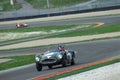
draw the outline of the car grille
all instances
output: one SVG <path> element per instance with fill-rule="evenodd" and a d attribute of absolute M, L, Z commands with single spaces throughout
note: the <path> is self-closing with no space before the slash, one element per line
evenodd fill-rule
<path fill-rule="evenodd" d="M 42 61 L 43 64 L 47 64 L 54 63 L 57 61 L 54 59 L 46 59 Z"/>

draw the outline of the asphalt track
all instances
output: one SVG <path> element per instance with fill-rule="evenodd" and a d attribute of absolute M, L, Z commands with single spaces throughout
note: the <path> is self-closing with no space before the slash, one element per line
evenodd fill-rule
<path fill-rule="evenodd" d="M 29 25 L 29 27 L 33 27 L 37 26 L 35 27 L 42 26 L 48 26 L 52 25 L 50 26 L 55 25 L 59 25 L 74 24 L 88 23 L 103 22 L 104 22 L 106 26 L 108 24 L 119 23 L 120 21 L 120 15 L 115 15 L 117 16 L 108 16 L 96 17 L 82 18 L 68 19 L 60 20 L 46 21 L 34 22 L 28 23 Z M 0 28 L 1 29 L 5 29 L 16 28 L 15 24 L 8 24 L 10 25 L 6 24 L 2 25 L 1 23 Z"/>
<path fill-rule="evenodd" d="M 63 68 L 59 66 L 54 68 L 55 69 L 51 69 L 51 70 L 46 67 L 44 67 L 43 71 L 39 72 L 36 71 L 35 66 L 34 64 L 30 66 L 6 72 L 2 72 L 2 74 L 0 71 L 0 80 L 26 80 L 36 77 L 40 76 L 54 72 L 60 71 L 63 70 L 80 65 L 81 65 L 97 61 L 102 60 L 108 58 L 115 57 L 119 55 L 120 55 L 120 38 L 116 39 L 104 40 L 94 41 L 84 42 L 68 44 L 67 43 L 66 48 L 75 50 L 76 52 L 77 50 L 76 59 L 76 65 L 72 66 L 70 66 Z M 34 25 L 35 25 L 39 24 L 38 25 L 42 24 L 43 26 L 43 24 L 48 25 L 48 24 L 57 25 L 57 23 L 59 24 L 64 23 L 68 24 L 72 23 L 76 24 L 75 23 L 79 24 L 77 23 L 94 22 L 104 22 L 105 24 L 109 24 L 116 23 L 120 22 L 120 16 L 115 17 L 111 16 L 112 17 L 102 17 L 92 18 L 76 19 L 69 20 L 57 21 L 49 21 L 48 23 L 46 22 L 40 23 L 42 22 L 38 23 L 30 23 Z M 49 48 L 45 47 L 40 47 L 42 48 L 34 48 L 30 49 L 18 50 L 8 51 L 0 52 L 0 56 L 19 55 L 26 54 L 34 54 L 32 53 L 36 54 L 47 50 Z M 52 24 L 53 23 L 55 24 Z"/>

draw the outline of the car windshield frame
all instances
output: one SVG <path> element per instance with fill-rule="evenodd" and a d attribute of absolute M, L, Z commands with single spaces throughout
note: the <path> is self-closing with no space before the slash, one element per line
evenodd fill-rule
<path fill-rule="evenodd" d="M 44 53 L 47 54 L 55 52 L 56 54 L 56 52 L 59 53 L 60 51 L 56 49 L 52 50 L 49 50 Z"/>

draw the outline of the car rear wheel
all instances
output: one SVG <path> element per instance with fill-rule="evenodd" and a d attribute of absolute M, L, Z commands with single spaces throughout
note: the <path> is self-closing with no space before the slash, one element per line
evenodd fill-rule
<path fill-rule="evenodd" d="M 41 71 L 42 69 L 42 65 L 40 63 L 36 62 L 36 67 L 37 71 Z"/>
<path fill-rule="evenodd" d="M 63 57 L 62 64 L 62 66 L 65 67 L 67 66 L 67 59 L 65 54 Z"/>
<path fill-rule="evenodd" d="M 75 65 L 75 63 L 74 56 L 71 61 L 71 65 Z"/>

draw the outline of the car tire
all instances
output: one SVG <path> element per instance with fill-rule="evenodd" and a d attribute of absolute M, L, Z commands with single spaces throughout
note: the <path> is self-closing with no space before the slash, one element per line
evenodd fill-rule
<path fill-rule="evenodd" d="M 74 56 L 71 61 L 71 65 L 75 65 L 75 63 Z"/>
<path fill-rule="evenodd" d="M 52 65 L 48 65 L 48 68 L 51 69 L 52 69 L 53 66 Z"/>
<path fill-rule="evenodd" d="M 37 71 L 41 71 L 42 69 L 42 65 L 40 63 L 36 62 L 36 67 Z"/>
<path fill-rule="evenodd" d="M 66 55 L 64 55 L 62 61 L 62 66 L 65 67 L 67 66 L 67 62 Z"/>

